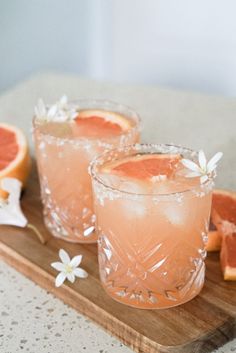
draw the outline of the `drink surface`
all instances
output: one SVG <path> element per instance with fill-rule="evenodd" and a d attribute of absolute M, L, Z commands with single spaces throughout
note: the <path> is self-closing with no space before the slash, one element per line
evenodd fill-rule
<path fill-rule="evenodd" d="M 200 184 L 200 178 L 187 178 L 188 172 L 181 163 L 181 155 L 149 154 L 137 154 L 105 162 L 98 168 L 97 177 L 99 181 L 93 180 L 97 220 L 100 272 L 102 282 L 105 289 L 114 299 L 129 305 L 141 308 L 164 308 L 178 305 L 191 299 L 198 294 L 204 283 L 205 266 L 204 259 L 206 255 L 205 244 L 207 237 L 208 225 L 211 201 L 211 190 Z"/>
<path fill-rule="evenodd" d="M 36 123 L 34 127 L 34 132 L 37 161 L 40 179 L 42 198 L 44 206 L 44 216 L 46 225 L 53 234 L 66 240 L 77 242 L 95 242 L 97 237 L 94 231 L 95 221 L 95 216 L 93 210 L 91 184 L 88 168 L 90 161 L 98 154 L 109 148 L 136 142 L 139 137 L 138 129 L 135 129 L 135 122 L 127 117 L 117 113 L 109 112 L 102 110 L 84 110 L 78 113 L 78 117 L 73 121 L 67 122 L 50 122 Z"/>
<path fill-rule="evenodd" d="M 55 137 L 69 139 L 74 139 L 81 138 L 109 140 L 118 137 L 126 133 L 130 130 L 135 126 L 135 122 L 131 119 L 115 112 L 113 112 L 102 110 L 90 110 L 86 110 L 78 111 L 78 115 L 73 121 L 65 122 L 44 122 L 40 127 L 41 132 L 48 134 Z"/>
<path fill-rule="evenodd" d="M 137 153 L 137 154 L 121 159 L 123 160 L 109 162 L 102 166 L 100 170 L 100 178 L 110 186 L 117 188 L 121 191 L 142 194 L 164 194 L 181 193 L 192 189 L 200 185 L 200 177 L 188 178 L 189 170 L 184 167 L 181 163 L 181 155 L 177 154 L 173 155 L 159 154 L 143 154 Z"/>

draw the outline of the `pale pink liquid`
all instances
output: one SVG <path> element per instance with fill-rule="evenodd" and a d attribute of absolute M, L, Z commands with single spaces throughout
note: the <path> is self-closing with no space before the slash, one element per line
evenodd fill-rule
<path fill-rule="evenodd" d="M 104 173 L 104 169 L 98 174 L 105 184 L 117 188 L 117 192 L 103 186 L 95 180 L 94 184 L 95 206 L 97 221 L 100 273 L 102 283 L 105 289 L 114 299 L 126 304 L 140 308 L 164 308 L 178 305 L 190 300 L 198 294 L 204 283 L 205 266 L 204 261 L 206 254 L 205 248 L 211 203 L 211 189 L 201 188 L 199 184 L 199 178 L 189 179 L 182 176 L 177 176 L 173 179 L 154 183 L 146 183 L 128 178 L 120 178 L 108 173 Z M 102 166 L 106 170 L 111 167 L 112 163 L 106 163 Z M 194 192 L 184 191 L 195 188 Z"/>
<path fill-rule="evenodd" d="M 93 208 L 91 185 L 91 181 L 88 172 L 89 163 L 96 155 L 112 147 L 135 142 L 139 140 L 139 131 L 136 123 L 130 120 L 130 130 L 123 133 L 112 136 L 108 136 L 100 130 L 96 131 L 96 129 L 89 133 L 85 128 L 80 128 L 75 122 L 61 123 L 51 123 L 35 124 L 34 129 L 35 148 L 41 188 L 41 192 L 44 209 L 44 217 L 46 225 L 54 236 L 59 237 L 69 241 L 87 243 L 96 242 L 97 236 L 94 231 L 95 219 Z"/>

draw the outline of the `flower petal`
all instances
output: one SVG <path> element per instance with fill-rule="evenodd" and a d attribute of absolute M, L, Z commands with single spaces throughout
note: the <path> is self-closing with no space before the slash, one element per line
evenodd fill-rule
<path fill-rule="evenodd" d="M 74 273 L 67 273 L 66 276 L 68 280 L 72 283 L 74 283 L 75 279 L 75 277 Z"/>
<path fill-rule="evenodd" d="M 68 254 L 64 249 L 60 249 L 59 254 L 59 256 L 63 264 L 67 264 L 66 265 L 70 263 L 70 258 Z"/>
<path fill-rule="evenodd" d="M 7 177 L 1 180 L 1 188 L 9 193 L 9 198 L 8 196 L 9 203 L 12 202 L 18 202 L 20 198 L 21 188 L 22 188 L 22 184 L 18 179 L 9 177 Z"/>
<path fill-rule="evenodd" d="M 73 257 L 74 258 L 70 261 L 70 265 L 71 267 L 75 267 L 79 266 L 80 262 L 81 264 L 82 259 L 82 255 L 80 255 Z"/>
<path fill-rule="evenodd" d="M 64 272 L 65 270 L 65 265 L 63 263 L 59 262 L 53 262 L 55 263 L 51 263 L 51 267 L 52 267 L 58 271 L 60 272 Z"/>
<path fill-rule="evenodd" d="M 181 162 L 185 167 L 193 171 L 201 173 L 201 169 L 200 168 L 197 164 L 190 160 L 186 159 L 182 159 Z"/>
<path fill-rule="evenodd" d="M 190 172 L 186 174 L 185 173 L 185 177 L 189 178 L 201 176 L 202 174 L 199 172 Z"/>
<path fill-rule="evenodd" d="M 57 105 L 52 105 L 48 111 L 47 116 L 50 117 L 54 117 L 56 115 L 57 111 L 58 110 Z"/>
<path fill-rule="evenodd" d="M 78 112 L 77 111 L 73 111 L 72 113 L 71 111 L 71 118 L 72 120 L 78 117 Z"/>
<path fill-rule="evenodd" d="M 38 100 L 38 104 L 35 108 L 35 112 L 37 112 L 36 116 L 38 117 L 45 116 L 46 114 L 46 108 L 43 100 L 41 98 Z"/>
<path fill-rule="evenodd" d="M 58 287 L 62 285 L 66 278 L 66 274 L 61 272 L 61 273 L 58 274 L 55 281 L 55 286 Z"/>
<path fill-rule="evenodd" d="M 59 104 L 63 106 L 67 105 L 68 99 L 66 95 L 63 95 L 60 99 L 59 103 L 61 103 Z"/>
<path fill-rule="evenodd" d="M 202 170 L 206 170 L 207 164 L 207 162 L 205 154 L 202 149 L 201 151 L 200 149 L 198 156 L 199 164 Z"/>
<path fill-rule="evenodd" d="M 4 203 L 0 209 L 0 224 L 11 225 L 13 225 L 21 227 L 25 227 L 28 222 L 21 209 L 20 204 L 20 196 L 22 184 L 18 179 L 14 178 L 6 177 L 1 180 L 1 188 L 9 193 L 8 197 L 7 202 Z"/>
<path fill-rule="evenodd" d="M 88 273 L 84 270 L 81 268 L 75 268 L 73 272 L 76 277 L 85 278 L 89 277 L 88 276 Z"/>
<path fill-rule="evenodd" d="M 208 179 L 209 179 L 207 175 L 203 175 L 200 179 L 201 184 L 205 183 Z"/>
<path fill-rule="evenodd" d="M 20 227 L 24 228 L 27 224 L 28 223 L 27 220 L 23 214 L 19 207 L 12 207 L 8 205 L 7 207 L 1 207 L 0 210 L 0 224 L 3 225 L 11 225 Z"/>
<path fill-rule="evenodd" d="M 207 165 L 207 172 L 210 173 L 216 168 L 217 164 L 221 158 L 222 158 L 223 154 L 222 152 L 219 152 L 215 154 L 210 160 Z"/>

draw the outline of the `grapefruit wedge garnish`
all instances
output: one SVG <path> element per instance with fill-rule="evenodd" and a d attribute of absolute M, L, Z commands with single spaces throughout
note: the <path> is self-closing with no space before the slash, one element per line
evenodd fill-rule
<path fill-rule="evenodd" d="M 154 177 L 162 176 L 167 178 L 172 176 L 176 170 L 178 164 L 181 158 L 182 157 L 178 154 L 139 154 L 138 155 L 130 156 L 125 158 L 121 161 L 116 161 L 111 163 L 103 168 L 103 172 L 115 174 L 120 176 L 135 179 L 144 180 L 150 180 Z"/>
<path fill-rule="evenodd" d="M 0 123 L 0 180 L 6 177 L 10 177 L 15 178 L 21 181 L 25 185 L 30 169 L 30 158 L 28 146 L 27 141 L 22 131 L 16 127 L 5 123 Z M 4 197 L 7 196 L 6 192 L 0 189 L 0 197 Z"/>
<path fill-rule="evenodd" d="M 78 118 L 75 118 L 75 123 L 73 127 L 73 131 L 76 136 L 95 137 L 103 137 L 116 136 L 120 135 L 124 132 L 128 131 L 131 127 L 131 121 L 123 115 L 113 112 L 102 110 L 86 110 L 78 112 Z"/>

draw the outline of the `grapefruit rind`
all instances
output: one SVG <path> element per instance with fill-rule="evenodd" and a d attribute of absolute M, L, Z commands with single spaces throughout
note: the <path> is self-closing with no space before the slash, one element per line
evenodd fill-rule
<path fill-rule="evenodd" d="M 226 281 L 236 281 L 236 268 L 233 268 L 229 266 L 226 266 L 223 270 L 223 274 L 225 282 Z"/>
<path fill-rule="evenodd" d="M 235 281 L 236 279 L 236 233 L 229 235 L 224 235 L 222 238 L 222 245 L 221 249 L 220 258 L 221 266 L 224 278 L 224 280 L 231 281 Z"/>
<path fill-rule="evenodd" d="M 218 230 L 211 231 L 211 229 L 208 233 L 208 240 L 206 245 L 206 249 L 208 252 L 212 252 L 219 251 L 221 248 L 221 236 Z"/>

